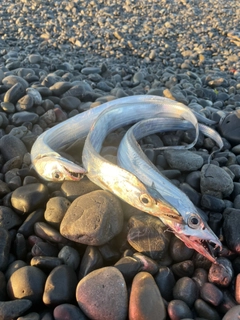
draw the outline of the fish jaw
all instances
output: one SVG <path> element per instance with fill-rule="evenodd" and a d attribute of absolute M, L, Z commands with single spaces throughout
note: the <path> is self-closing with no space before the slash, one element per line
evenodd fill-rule
<path fill-rule="evenodd" d="M 57 154 L 49 155 L 41 155 L 41 157 L 37 157 L 33 162 L 33 166 L 41 178 L 42 177 L 44 180 L 56 182 L 61 182 L 65 180 L 72 181 L 79 181 L 83 178 L 86 173 L 86 170 L 80 166 L 69 160 L 64 158 Z"/>
<path fill-rule="evenodd" d="M 193 249 L 205 257 L 210 261 L 215 264 L 217 263 L 216 258 L 213 254 L 214 249 L 216 249 L 218 246 L 221 250 L 222 246 L 222 245 L 218 238 L 216 237 L 210 241 L 209 240 L 205 240 L 192 236 L 186 236 L 182 234 L 175 234 L 178 238 L 184 242 L 187 247 Z M 211 247 L 210 243 L 215 244 L 215 248 L 212 248 Z"/>
<path fill-rule="evenodd" d="M 161 219 L 165 225 L 170 226 L 171 230 L 180 240 L 184 242 L 187 247 L 193 249 L 205 257 L 213 263 L 217 263 L 213 250 L 219 248 L 221 251 L 222 245 L 220 241 L 216 235 L 212 231 L 206 223 L 203 230 L 195 230 L 186 231 L 191 228 L 183 224 L 178 224 L 173 221 L 165 220 Z M 215 246 L 213 248 L 211 244 Z"/>

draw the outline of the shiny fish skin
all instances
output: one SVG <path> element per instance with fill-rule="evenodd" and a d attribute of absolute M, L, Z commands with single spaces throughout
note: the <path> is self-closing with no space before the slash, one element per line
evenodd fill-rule
<path fill-rule="evenodd" d="M 127 170 L 132 173 L 147 186 L 153 186 L 165 200 L 178 210 L 184 221 L 183 225 L 169 220 L 164 220 L 164 217 L 159 217 L 175 234 L 178 237 L 189 247 L 193 248 L 213 262 L 216 262 L 211 253 L 203 245 L 199 239 L 212 242 L 217 246 L 221 247 L 221 243 L 198 212 L 194 205 L 184 193 L 174 185 L 165 177 L 161 173 L 152 163 L 140 148 L 137 140 L 142 138 L 147 135 L 162 131 L 183 130 L 193 128 L 189 122 L 176 119 L 157 118 L 159 119 L 149 119 L 138 122 L 127 131 L 120 144 L 117 157 L 119 166 Z M 221 138 L 216 131 L 201 124 L 198 126 L 202 132 L 207 135 L 215 141 L 219 147 L 219 150 L 224 146 Z M 161 147 L 160 149 L 172 148 L 175 149 L 189 149 L 192 144 L 174 147 Z M 190 223 L 195 220 L 196 224 Z"/>
<path fill-rule="evenodd" d="M 131 113 L 131 121 L 140 112 L 139 108 L 144 111 L 144 115 L 141 119 L 151 116 L 158 116 L 159 113 L 166 116 L 169 115 L 177 118 L 182 117 L 193 123 L 198 135 L 198 123 L 196 118 L 190 109 L 182 104 L 166 98 L 148 95 L 140 95 L 138 96 L 131 96 L 110 101 L 99 106 L 79 114 L 57 125 L 41 134 L 34 143 L 31 152 L 31 159 L 33 167 L 36 171 L 43 179 L 56 182 L 66 180 L 80 180 L 86 171 L 78 165 L 60 156 L 58 152 L 60 149 L 74 142 L 78 139 L 85 139 L 93 123 L 102 112 L 112 107 L 121 107 L 122 113 L 118 115 L 119 119 L 119 125 L 125 125 L 124 121 L 120 117 L 129 112 L 130 108 L 134 110 L 134 114 Z M 150 106 L 155 106 L 154 114 L 147 115 L 147 111 Z M 212 121 L 200 116 L 203 121 L 210 122 Z M 195 143 L 197 140 L 197 135 L 194 141 Z"/>

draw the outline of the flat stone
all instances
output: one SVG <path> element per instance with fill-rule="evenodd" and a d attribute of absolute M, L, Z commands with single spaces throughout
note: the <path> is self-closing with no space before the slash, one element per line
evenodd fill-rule
<path fill-rule="evenodd" d="M 34 184 L 30 184 L 23 186 L 22 186 L 13 191 L 11 198 L 11 203 L 14 209 L 16 209 L 19 213 L 23 214 L 25 213 L 29 213 L 35 210 L 44 205 L 48 197 L 48 190 L 46 186 L 40 183 L 32 183 Z"/>
<path fill-rule="evenodd" d="M 28 82 L 21 77 L 14 75 L 10 75 L 6 77 L 2 80 L 2 82 L 3 84 L 10 88 L 17 83 L 20 83 L 25 91 L 27 89 L 29 85 Z"/>
<path fill-rule="evenodd" d="M 197 170 L 202 167 L 203 163 L 203 158 L 200 156 L 194 153 L 187 150 L 164 150 L 164 155 L 170 167 L 182 171 L 192 171 Z"/>
<path fill-rule="evenodd" d="M 93 271 L 87 275 L 78 283 L 76 291 L 76 299 L 81 310 L 91 319 L 106 319 L 125 320 L 127 315 L 128 307 L 128 300 L 127 289 L 125 281 L 121 273 L 117 268 L 111 267 L 106 267 Z"/>
<path fill-rule="evenodd" d="M 1 301 L 0 304 L 0 319 L 7 320 L 17 318 L 23 314 L 29 309 L 31 308 L 32 304 L 32 303 L 30 300 L 26 299 L 20 299 L 22 300 L 5 301 Z"/>
<path fill-rule="evenodd" d="M 35 123 L 38 121 L 39 117 L 36 113 L 27 111 L 21 111 L 19 112 L 14 114 L 12 118 L 12 120 L 13 124 L 17 126 L 21 125 L 25 122 L 30 122 L 34 124 Z"/>
<path fill-rule="evenodd" d="M 123 224 L 123 215 L 119 200 L 109 192 L 101 190 L 97 190 L 79 197 L 75 200 L 73 202 L 67 211 L 60 225 L 60 233 L 65 237 L 73 241 L 90 245 L 102 245 L 110 240 L 121 231 Z"/>
<path fill-rule="evenodd" d="M 240 252 L 240 237 L 239 233 L 240 223 L 240 210 L 238 209 L 228 209 L 231 211 L 225 214 L 224 215 L 224 220 L 223 225 L 222 227 L 225 240 L 227 245 L 230 250 L 239 254 Z"/>
<path fill-rule="evenodd" d="M 153 277 L 149 273 L 145 272 L 140 272 L 133 279 L 131 291 L 129 301 L 129 320 L 138 319 L 147 320 L 151 319 L 152 320 L 166 320 L 166 311 L 164 303 L 162 297 Z"/>
<path fill-rule="evenodd" d="M 217 197 L 221 199 L 228 196 L 232 193 L 234 186 L 233 181 L 229 174 L 223 169 L 215 165 L 211 164 L 207 164 L 202 167 L 201 173 L 200 186 L 202 194 L 208 194 Z"/>
<path fill-rule="evenodd" d="M 50 198 L 46 205 L 46 209 L 44 213 L 44 217 L 47 222 L 52 226 L 58 229 L 60 226 L 60 224 L 67 210 L 71 204 L 71 202 L 67 199 L 64 197 L 52 197 L 54 198 Z"/>

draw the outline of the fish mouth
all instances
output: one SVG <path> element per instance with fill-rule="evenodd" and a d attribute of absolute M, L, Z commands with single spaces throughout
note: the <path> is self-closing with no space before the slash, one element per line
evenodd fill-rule
<path fill-rule="evenodd" d="M 66 167 L 66 166 L 62 167 L 64 168 L 65 174 L 68 179 L 65 180 L 78 181 L 80 181 L 85 175 L 87 173 L 85 169 L 85 172 L 84 169 L 83 169 L 78 171 L 74 170 L 73 171 Z"/>
<path fill-rule="evenodd" d="M 87 172 L 84 168 L 77 164 L 67 159 L 60 157 L 56 159 L 55 158 L 60 165 L 64 174 L 65 178 L 65 180 L 78 181 L 79 181 L 85 176 Z"/>
<path fill-rule="evenodd" d="M 193 236 L 186 236 L 182 234 L 175 234 L 178 238 L 184 242 L 186 246 L 192 249 L 193 249 L 205 257 L 212 262 L 212 263 L 217 264 L 216 257 L 215 256 L 215 252 L 217 248 L 222 249 L 222 245 L 219 239 L 204 240 Z"/>

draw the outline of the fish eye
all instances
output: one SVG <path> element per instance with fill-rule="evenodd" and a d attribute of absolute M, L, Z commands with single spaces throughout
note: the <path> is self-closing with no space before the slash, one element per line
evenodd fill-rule
<path fill-rule="evenodd" d="M 54 172 L 53 174 L 53 178 L 57 180 L 61 178 L 61 173 L 59 172 Z"/>
<path fill-rule="evenodd" d="M 198 228 L 201 223 L 201 220 L 199 216 L 195 214 L 191 214 L 189 218 L 188 219 L 188 226 L 194 229 Z"/>
<path fill-rule="evenodd" d="M 143 205 L 147 206 L 151 206 L 152 204 L 152 200 L 148 194 L 141 194 L 140 197 L 140 201 L 141 201 Z"/>

